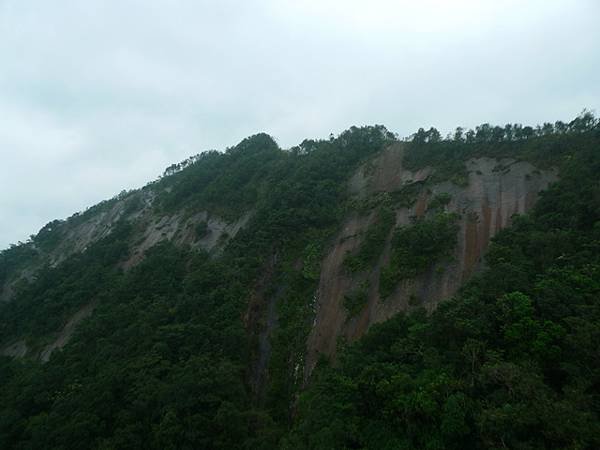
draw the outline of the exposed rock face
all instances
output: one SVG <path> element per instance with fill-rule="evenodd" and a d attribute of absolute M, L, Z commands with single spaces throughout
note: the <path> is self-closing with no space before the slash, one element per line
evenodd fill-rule
<path fill-rule="evenodd" d="M 90 245 L 108 236 L 119 221 L 124 220 L 135 225 L 135 235 L 131 242 L 130 255 L 122 267 L 126 270 L 138 264 L 143 258 L 144 252 L 160 241 L 168 240 L 178 245 L 188 245 L 194 248 L 200 248 L 217 254 L 227 241 L 236 235 L 252 216 L 251 211 L 244 214 L 236 221 L 228 222 L 205 211 L 191 215 L 185 211 L 179 211 L 170 215 L 158 216 L 153 204 L 157 194 L 151 189 L 145 188 L 116 201 L 108 207 L 85 219 L 68 220 L 59 225 L 64 229 L 64 233 L 56 247 L 12 278 L 0 288 L 0 301 L 9 301 L 13 298 L 15 284 L 21 278 L 29 279 L 34 275 L 43 259 L 53 266 L 57 266 L 72 254 L 85 252 Z M 206 230 L 203 236 L 197 236 L 196 227 L 202 222 L 206 222 Z M 137 206 L 131 209 L 131 203 Z"/>
<path fill-rule="evenodd" d="M 63 227 L 63 234 L 59 243 L 49 252 L 44 254 L 12 277 L 0 289 L 0 301 L 11 301 L 14 294 L 14 285 L 24 279 L 31 280 L 39 268 L 46 261 L 52 266 L 56 266 L 75 253 L 85 252 L 89 246 L 107 236 L 113 231 L 115 225 L 122 220 L 130 222 L 134 227 L 134 234 L 130 241 L 129 256 L 121 265 L 126 271 L 143 260 L 145 251 L 161 241 L 168 240 L 177 245 L 187 245 L 193 248 L 200 248 L 218 255 L 229 239 L 233 238 L 252 216 L 251 211 L 244 214 L 236 221 L 228 222 L 205 211 L 191 214 L 183 210 L 170 215 L 159 216 L 153 206 L 156 195 L 150 188 L 131 193 L 86 218 L 80 217 L 62 223 L 58 226 Z M 61 348 L 68 343 L 77 325 L 92 313 L 96 303 L 92 302 L 79 310 L 66 322 L 50 344 L 43 348 L 29 348 L 24 340 L 12 341 L 0 343 L 0 355 L 35 358 L 46 362 L 54 350 Z M 198 235 L 197 226 L 204 223 L 202 236 Z"/>
<path fill-rule="evenodd" d="M 272 284 L 277 261 L 277 254 L 273 254 L 265 264 L 261 274 L 248 301 L 247 309 L 243 319 L 246 330 L 256 344 L 255 349 L 256 354 L 252 358 L 254 362 L 249 370 L 248 378 L 255 400 L 259 402 L 264 401 L 264 390 L 268 376 L 268 364 L 271 354 L 271 347 L 270 336 L 277 325 L 278 317 L 276 308 L 278 300 L 285 288 L 280 285 L 275 293 L 269 292 L 269 288 Z"/>
<path fill-rule="evenodd" d="M 101 212 L 78 225 L 69 229 L 62 240 L 60 245 L 51 253 L 50 257 L 52 264 L 57 265 L 71 254 L 85 251 L 88 246 L 110 234 L 114 226 L 118 221 L 123 219 L 136 225 L 137 229 L 130 257 L 124 264 L 125 270 L 142 261 L 144 252 L 162 240 L 168 240 L 180 245 L 185 244 L 210 251 L 236 234 L 249 220 L 251 213 L 244 214 L 236 221 L 229 223 L 216 216 L 210 216 L 207 211 L 202 211 L 190 216 L 184 211 L 179 211 L 171 215 L 157 216 L 153 206 L 155 195 L 153 191 L 140 191 L 115 203 L 109 210 Z M 139 209 L 132 211 L 127 211 L 127 201 L 137 200 L 133 196 L 138 196 Z M 203 237 L 198 238 L 195 227 L 202 222 L 206 222 L 206 232 Z"/>
<path fill-rule="evenodd" d="M 485 157 L 467 161 L 468 185 L 463 187 L 445 181 L 422 190 L 412 207 L 396 209 L 396 226 L 411 224 L 411 217 L 420 217 L 427 213 L 428 203 L 439 193 L 451 194 L 451 200 L 445 207 L 446 211 L 460 214 L 457 242 L 452 260 L 437 264 L 414 279 L 401 282 L 390 297 L 382 300 L 379 294 L 379 278 L 381 267 L 389 261 L 392 232 L 388 236 L 386 246 L 377 263 L 368 274 L 349 275 L 342 265 L 347 253 L 358 248 L 369 225 L 375 218 L 375 212 L 362 216 L 357 214 L 347 219 L 332 248 L 323 261 L 315 321 L 307 345 L 305 377 L 309 376 L 320 355 L 334 358 L 338 339 L 352 341 L 364 334 L 369 327 L 413 306 L 424 306 L 430 311 L 442 300 L 453 295 L 458 289 L 482 264 L 482 257 L 491 239 L 499 230 L 510 225 L 512 216 L 526 212 L 534 205 L 539 192 L 557 179 L 556 171 L 539 171 L 530 163 L 511 160 L 497 160 Z M 428 168 L 413 173 L 402 168 L 402 147 L 396 146 L 389 149 L 354 175 L 350 182 L 350 192 L 358 198 L 365 198 L 379 192 L 392 192 L 412 183 L 426 180 L 432 170 Z M 366 279 L 370 282 L 368 303 L 357 316 L 349 318 L 343 303 L 344 297 Z"/>
<path fill-rule="evenodd" d="M 130 258 L 123 264 L 126 270 L 143 260 L 144 252 L 162 240 L 168 240 L 180 245 L 188 245 L 194 248 L 201 248 L 207 251 L 217 250 L 219 246 L 235 235 L 248 221 L 252 217 L 250 212 L 243 215 L 236 221 L 228 223 L 217 217 L 210 216 L 205 210 L 190 217 L 180 213 L 155 219 L 153 215 L 148 217 L 142 229 L 141 236 L 132 250 Z M 203 222 L 206 223 L 206 230 L 203 237 L 197 237 L 196 226 Z"/>
<path fill-rule="evenodd" d="M 0 349 L 0 355 L 21 358 L 25 357 L 28 353 L 28 349 L 27 345 L 24 340 L 20 340 L 7 345 Z"/>
<path fill-rule="evenodd" d="M 0 302 L 3 302 L 8 301 L 12 298 L 13 294 L 13 288 L 12 284 L 8 283 L 4 284 L 6 285 L 0 286 Z"/>
<path fill-rule="evenodd" d="M 19 340 L 6 345 L 0 348 L 0 355 L 21 358 L 27 357 L 41 360 L 43 362 L 47 362 L 50 358 L 50 356 L 54 350 L 63 348 L 68 343 L 74 332 L 78 324 L 84 319 L 90 316 L 97 305 L 97 301 L 93 301 L 79 309 L 67 322 L 61 330 L 54 337 L 51 343 L 50 343 L 40 350 L 31 349 L 24 340 Z"/>
<path fill-rule="evenodd" d="M 379 296 L 379 278 L 381 270 L 390 260 L 392 229 L 379 259 L 368 272 L 351 276 L 342 266 L 347 253 L 358 249 L 370 224 L 376 220 L 376 210 L 366 214 L 355 213 L 347 217 L 329 252 L 322 263 L 313 327 L 307 343 L 305 378 L 309 375 L 320 355 L 334 357 L 339 339 L 351 341 L 363 335 L 372 324 L 386 320 L 397 313 L 419 305 L 431 310 L 442 300 L 451 296 L 482 264 L 482 257 L 491 239 L 497 232 L 511 223 L 511 216 L 528 211 L 534 204 L 540 191 L 557 178 L 556 171 L 539 171 L 528 162 L 482 158 L 467 160 L 468 184 L 461 186 L 448 182 L 432 184 L 427 181 L 434 171 L 428 167 L 414 173 L 402 167 L 403 147 L 399 144 L 389 148 L 360 168 L 350 179 L 349 192 L 358 200 L 367 200 L 383 193 L 393 193 L 409 186 L 428 186 L 420 190 L 412 206 L 395 208 L 396 226 L 409 225 L 413 217 L 427 216 L 431 200 L 441 193 L 449 194 L 450 200 L 444 209 L 460 215 L 457 241 L 452 260 L 438 263 L 417 277 L 400 283 L 392 294 L 384 300 Z M 152 186 L 127 195 L 109 204 L 94 214 L 62 223 L 63 233 L 60 243 L 37 261 L 39 266 L 43 258 L 55 266 L 72 254 L 85 251 L 93 243 L 107 236 L 119 221 L 126 220 L 134 226 L 134 235 L 130 241 L 129 256 L 122 266 L 125 271 L 142 261 L 146 250 L 163 240 L 206 250 L 216 254 L 251 219 L 252 213 L 248 212 L 232 223 L 203 211 L 192 213 L 181 210 L 169 215 L 160 215 L 154 206 L 156 195 Z M 277 321 L 276 296 L 268 297 L 264 294 L 272 268 L 264 273 L 268 280 L 258 280 L 256 295 L 250 300 L 245 322 L 258 344 L 256 364 L 251 370 L 252 385 L 258 397 L 264 384 L 270 351 L 269 336 Z M 87 305 L 67 322 L 51 344 L 44 348 L 28 349 L 25 341 L 5 342 L 0 353 L 20 357 L 33 355 L 47 361 L 52 351 L 65 345 L 79 322 L 93 312 L 93 306 Z M 366 280 L 369 281 L 368 302 L 356 316 L 349 317 L 342 300 Z M 31 278 L 39 267 L 32 263 L 0 288 L 0 301 L 12 298 L 12 284 L 20 278 Z"/>
<path fill-rule="evenodd" d="M 54 341 L 45 347 L 40 353 L 39 358 L 42 362 L 47 362 L 50 358 L 51 355 L 54 350 L 63 348 L 69 341 L 74 332 L 77 325 L 86 318 L 90 316 L 98 303 L 94 301 L 84 306 L 71 317 L 60 332 Z"/>
<path fill-rule="evenodd" d="M 89 245 L 109 235 L 112 231 L 115 224 L 122 219 L 133 220 L 146 210 L 152 204 L 153 194 L 141 191 L 143 192 L 132 194 L 142 196 L 145 200 L 143 209 L 134 213 L 128 214 L 125 199 L 118 201 L 107 210 L 92 215 L 89 219 L 83 221 L 71 227 L 68 221 L 65 224 L 66 231 L 58 246 L 48 255 L 51 265 L 55 266 L 59 264 L 72 254 L 85 251 Z"/>

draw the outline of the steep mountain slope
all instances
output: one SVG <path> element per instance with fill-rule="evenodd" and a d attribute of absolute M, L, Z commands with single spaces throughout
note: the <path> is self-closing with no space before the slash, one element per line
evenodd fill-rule
<path fill-rule="evenodd" d="M 514 226 L 498 233 L 487 254 L 487 269 L 429 315 L 424 308 L 409 314 L 398 314 L 388 321 L 373 327 L 365 337 L 340 351 L 337 364 L 318 366 L 307 390 L 301 395 L 293 431 L 284 440 L 283 448 L 440 449 L 473 449 L 504 448 L 527 449 L 591 449 L 600 447 L 600 143 L 597 130 L 595 137 L 577 145 L 578 151 L 567 158 L 562 166 L 560 180 L 543 193 L 530 215 L 514 218 Z"/>
<path fill-rule="evenodd" d="M 223 153 L 208 152 L 168 168 L 164 177 L 139 190 L 117 196 L 67 220 L 51 222 L 29 241 L 0 253 L 0 351 L 0 375 L 4 381 L 0 393 L 0 448 L 81 448 L 81 441 L 89 448 L 275 448 L 280 441 L 295 416 L 297 395 L 309 381 L 319 357 L 335 358 L 340 348 L 364 335 L 372 325 L 423 306 L 430 312 L 484 266 L 482 258 L 492 237 L 536 204 L 537 196 L 599 142 L 597 121 L 587 113 L 569 123 L 534 128 L 484 126 L 443 141 L 436 130 L 420 131 L 403 143 L 381 126 L 353 128 L 330 140 L 310 141 L 284 152 L 267 134 L 254 135 Z"/>
<path fill-rule="evenodd" d="M 535 203 L 538 193 L 558 178 L 555 170 L 539 170 L 529 163 L 512 159 L 472 158 L 467 161 L 468 179 L 460 186 L 448 181 L 437 183 L 426 183 L 432 168 L 428 167 L 414 173 L 402 168 L 402 145 L 389 147 L 359 170 L 352 181 L 353 186 L 360 186 L 355 195 L 358 202 L 389 195 L 390 209 L 394 215 L 379 256 L 373 262 L 373 266 L 362 274 L 347 270 L 344 265 L 347 253 L 357 251 L 364 242 L 369 229 L 378 219 L 376 209 L 366 212 L 359 212 L 346 217 L 332 247 L 323 262 L 315 322 L 308 340 L 307 373 L 311 370 L 321 353 L 331 357 L 335 352 L 338 339 L 342 337 L 350 341 L 362 336 L 372 323 L 384 321 L 400 311 L 405 311 L 412 307 L 425 306 L 431 311 L 441 299 L 450 297 L 473 273 L 480 264 L 481 258 L 491 239 L 496 233 L 510 224 L 513 215 L 526 213 Z M 380 293 L 379 283 L 382 269 L 389 265 L 393 230 L 397 226 L 409 226 L 416 221 L 439 216 L 440 210 L 446 213 L 456 214 L 456 242 L 451 252 L 444 260 L 430 266 L 415 277 L 403 281 L 384 297 Z M 344 306 L 344 299 L 368 283 L 364 307 L 352 316 Z M 413 196 L 407 206 L 405 197 L 394 203 L 393 195 L 411 190 Z"/>

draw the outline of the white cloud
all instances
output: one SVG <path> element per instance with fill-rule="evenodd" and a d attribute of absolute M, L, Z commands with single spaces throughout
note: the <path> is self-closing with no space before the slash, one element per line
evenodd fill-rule
<path fill-rule="evenodd" d="M 437 0 L 414 1 L 402 0 L 209 1 L 175 0 L 0 0 L 0 248 L 26 237 L 51 219 L 63 217 L 125 189 L 140 186 L 161 173 L 164 167 L 201 150 L 231 146 L 247 135 L 261 131 L 269 132 L 284 146 L 292 146 L 306 137 L 323 137 L 356 124 L 381 123 L 404 136 L 421 126 L 436 126 L 446 133 L 457 125 L 472 126 L 482 122 L 539 122 L 571 118 L 584 107 L 599 108 L 600 97 L 597 75 L 600 68 L 600 4 L 594 0 L 515 1 Z"/>

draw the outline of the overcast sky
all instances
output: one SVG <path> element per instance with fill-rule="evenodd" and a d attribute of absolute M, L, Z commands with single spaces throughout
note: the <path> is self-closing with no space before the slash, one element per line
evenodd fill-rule
<path fill-rule="evenodd" d="M 383 124 L 403 137 L 421 127 L 435 126 L 445 133 L 458 126 L 474 126 L 483 122 L 502 124 L 509 122 L 534 123 L 571 119 L 584 108 L 600 110 L 600 0 L 440 0 L 434 1 L 364 0 L 239 0 L 103 0 L 0 0 L 0 249 L 27 237 L 53 218 L 63 218 L 126 189 L 139 187 L 158 176 L 166 166 L 206 149 L 223 149 L 256 132 L 268 132 L 285 148 L 296 144 L 306 137 L 317 138 L 339 133 L 352 125 Z"/>

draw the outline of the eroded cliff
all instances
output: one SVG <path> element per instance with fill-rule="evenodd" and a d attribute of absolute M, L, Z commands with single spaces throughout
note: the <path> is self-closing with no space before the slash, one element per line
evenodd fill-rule
<path fill-rule="evenodd" d="M 164 241 L 168 241 L 180 247 L 200 249 L 217 256 L 223 248 L 250 219 L 252 212 L 246 212 L 237 219 L 228 221 L 214 214 L 203 211 L 193 213 L 183 210 L 170 213 L 163 212 L 155 206 L 156 188 L 151 186 L 119 197 L 93 208 L 82 214 L 77 214 L 65 221 L 56 221 L 46 226 L 43 231 L 57 233 L 60 237 L 54 245 L 42 248 L 33 241 L 21 245 L 30 248 L 35 255 L 25 266 L 15 270 L 0 288 L 0 301 L 10 302 L 21 283 L 33 281 L 45 266 L 56 267 L 73 255 L 85 253 L 89 247 L 109 236 L 121 222 L 130 224 L 133 230 L 129 240 L 127 256 L 118 264 L 126 272 L 142 261 L 147 250 Z M 47 362 L 52 352 L 65 346 L 70 340 L 76 327 L 87 317 L 91 315 L 98 302 L 96 298 L 89 298 L 85 304 L 63 320 L 62 328 L 40 339 L 32 341 L 26 336 L 13 336 L 10 340 L 0 343 L 0 356 L 27 357 Z"/>
<path fill-rule="evenodd" d="M 305 376 L 309 376 L 320 356 L 334 357 L 339 341 L 352 341 L 362 336 L 372 324 L 386 320 L 395 314 L 420 305 L 431 311 L 441 300 L 451 297 L 459 288 L 482 264 L 482 257 L 491 239 L 499 230 L 510 225 L 513 215 L 527 212 L 535 203 L 539 192 L 558 179 L 556 170 L 539 170 L 529 162 L 485 157 L 469 159 L 466 163 L 468 179 L 458 185 L 450 181 L 430 183 L 434 169 L 430 167 L 414 172 L 402 168 L 403 148 L 400 144 L 388 148 L 379 156 L 363 166 L 351 179 L 349 189 L 357 202 L 376 202 L 377 198 L 410 192 L 413 197 L 408 205 L 404 202 L 393 202 L 394 225 L 388 233 L 383 249 L 372 267 L 361 273 L 350 273 L 344 263 L 347 256 L 358 250 L 370 225 L 376 220 L 376 209 L 355 211 L 349 215 L 322 263 L 314 323 L 307 344 Z M 458 230 L 452 256 L 431 264 L 429 268 L 413 278 L 400 281 L 387 298 L 382 298 L 379 287 L 382 267 L 389 263 L 392 236 L 396 227 L 409 226 L 416 220 L 439 212 L 456 213 Z M 368 286 L 366 300 L 358 313 L 351 315 L 343 301 L 361 286 Z"/>

